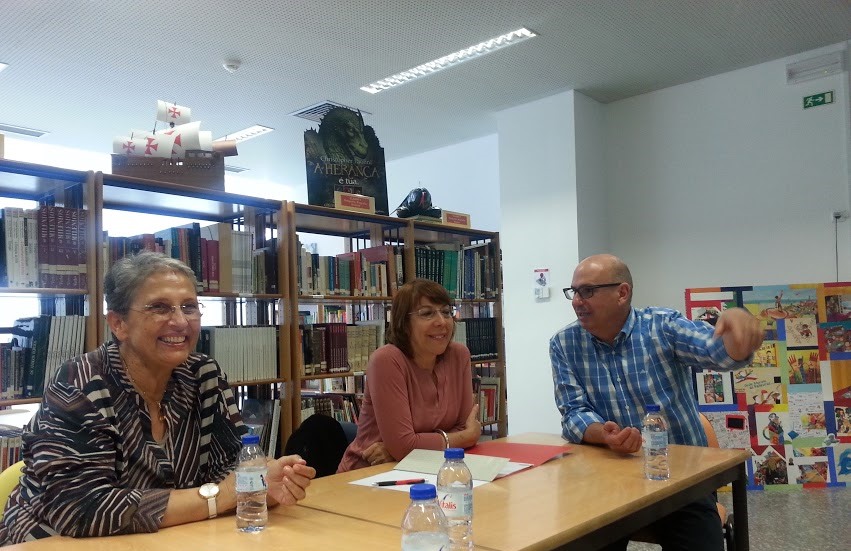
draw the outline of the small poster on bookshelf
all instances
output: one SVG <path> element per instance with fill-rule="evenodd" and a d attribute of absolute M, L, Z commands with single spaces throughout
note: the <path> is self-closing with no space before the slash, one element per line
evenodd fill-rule
<path fill-rule="evenodd" d="M 375 213 L 388 215 L 387 187 L 384 152 L 372 127 L 365 125 L 361 113 L 344 107 L 333 107 L 322 117 L 318 130 L 310 129 L 304 133 L 308 201 L 309 205 L 335 207 L 335 191 L 375 198 Z"/>

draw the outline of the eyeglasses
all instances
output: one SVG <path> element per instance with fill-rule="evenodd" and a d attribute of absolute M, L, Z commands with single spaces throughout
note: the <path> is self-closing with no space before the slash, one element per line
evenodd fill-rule
<path fill-rule="evenodd" d="M 201 303 L 188 303 L 179 305 L 173 305 L 161 302 L 157 302 L 152 304 L 147 304 L 141 309 L 130 309 L 148 314 L 161 321 L 171 319 L 175 312 L 179 308 L 185 318 L 189 320 L 198 320 L 203 314 L 205 306 Z"/>
<path fill-rule="evenodd" d="M 616 283 L 611 283 L 595 285 L 587 285 L 576 288 L 572 287 L 564 288 L 563 291 L 565 296 L 568 300 L 572 300 L 576 295 L 585 300 L 589 299 L 594 296 L 596 290 L 602 288 L 613 287 L 621 285 L 621 281 Z"/>
<path fill-rule="evenodd" d="M 421 319 L 427 321 L 432 321 L 439 315 L 444 319 L 453 319 L 454 315 L 454 308 L 450 307 L 441 308 L 440 310 L 428 307 L 424 307 L 408 314 L 409 315 L 416 316 Z"/>

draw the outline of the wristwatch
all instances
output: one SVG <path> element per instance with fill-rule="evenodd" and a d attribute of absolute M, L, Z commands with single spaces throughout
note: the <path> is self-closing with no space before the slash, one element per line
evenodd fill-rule
<path fill-rule="evenodd" d="M 215 518 L 217 515 L 217 507 L 216 498 L 219 493 L 219 488 L 218 484 L 212 483 L 206 483 L 199 487 L 198 493 L 201 497 L 207 499 L 208 507 L 209 519 Z"/>

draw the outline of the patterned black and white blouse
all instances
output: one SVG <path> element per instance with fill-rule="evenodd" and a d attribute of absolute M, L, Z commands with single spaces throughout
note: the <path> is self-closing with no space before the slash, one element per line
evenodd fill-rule
<path fill-rule="evenodd" d="M 99 536 L 158 531 L 172 489 L 197 487 L 206 482 L 219 482 L 236 467 L 241 436 L 245 431 L 233 394 L 217 363 L 210 357 L 194 353 L 172 372 L 162 402 L 166 425 L 165 440 L 158 444 L 151 436 L 151 420 L 143 401 L 124 372 L 116 344 L 111 343 L 65 363 L 46 389 L 40 409 L 24 432 L 22 453 L 25 463 L 24 474 L 10 498 L 0 528 L 0 544 L 10 544 L 59 534 L 76 537 Z"/>

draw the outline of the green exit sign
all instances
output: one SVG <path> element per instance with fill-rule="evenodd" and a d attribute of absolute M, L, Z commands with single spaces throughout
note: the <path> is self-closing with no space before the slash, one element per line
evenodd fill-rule
<path fill-rule="evenodd" d="M 833 103 L 835 95 L 833 91 L 830 91 L 803 97 L 803 108 L 806 109 L 819 106 Z"/>

